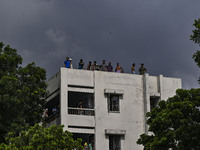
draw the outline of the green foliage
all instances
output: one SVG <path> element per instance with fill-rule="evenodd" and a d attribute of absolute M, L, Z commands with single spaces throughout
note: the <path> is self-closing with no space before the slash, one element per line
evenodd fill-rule
<path fill-rule="evenodd" d="M 191 35 L 191 41 L 192 39 L 195 43 L 200 45 L 200 19 L 196 20 L 196 18 L 193 25 L 195 28 L 195 30 L 193 30 L 193 35 Z"/>
<path fill-rule="evenodd" d="M 40 67 L 36 67 L 34 63 L 29 64 L 24 67 L 21 66 L 22 62 L 22 57 L 17 54 L 17 50 L 12 48 L 8 45 L 6 46 L 2 43 L 0 43 L 0 102 L 0 107 L 1 105 L 0 114 L 0 143 L 5 141 L 4 137 L 9 131 L 13 131 L 17 134 L 24 128 L 26 128 L 30 125 L 34 125 L 34 123 L 41 121 L 42 108 L 45 102 L 46 86 L 46 71 Z"/>
<path fill-rule="evenodd" d="M 193 58 L 195 62 L 196 62 L 198 67 L 200 67 L 200 51 L 196 51 L 196 53 L 194 53 Z"/>
<path fill-rule="evenodd" d="M 151 112 L 147 113 L 148 118 L 147 123 L 149 125 L 149 129 L 150 135 L 142 134 L 136 143 L 143 145 L 145 150 L 169 150 L 170 148 L 174 150 L 195 150 L 200 149 L 200 93 L 200 89 L 195 89 L 187 90 L 179 89 L 174 97 L 170 98 L 166 101 L 159 102 L 158 106 L 154 108 Z"/>
<path fill-rule="evenodd" d="M 190 36 L 192 41 L 193 41 L 200 46 L 200 19 L 196 20 L 195 19 L 193 26 L 196 28 L 193 30 L 193 34 Z M 195 62 L 196 62 L 198 67 L 200 67 L 200 52 L 198 49 L 195 54 L 194 52 L 193 58 Z M 200 78 L 199 81 L 200 83 Z"/>
<path fill-rule="evenodd" d="M 83 148 L 81 145 L 81 139 L 74 140 L 72 137 L 72 134 L 67 131 L 64 132 L 63 129 L 64 126 L 58 126 L 54 125 L 48 128 L 44 128 L 43 126 L 39 126 L 38 124 L 34 124 L 36 125 L 32 127 L 27 131 L 22 131 L 20 135 L 21 136 L 15 137 L 13 133 L 9 133 L 8 137 L 6 139 L 8 144 L 7 145 L 3 143 L 0 146 L 0 150 L 71 150 L 75 149 L 78 150 L 82 150 Z"/>

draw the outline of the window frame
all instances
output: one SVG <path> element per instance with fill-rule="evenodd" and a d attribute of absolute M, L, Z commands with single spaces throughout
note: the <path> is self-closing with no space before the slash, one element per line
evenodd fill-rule
<path fill-rule="evenodd" d="M 116 94 L 110 93 L 108 95 L 108 103 L 107 101 L 108 108 L 108 112 L 111 113 L 120 113 L 120 94 Z M 116 97 L 119 99 L 117 101 L 119 102 L 115 105 L 119 105 L 118 106 L 117 110 L 114 110 L 113 106 L 114 107 L 113 101 L 115 100 L 112 101 L 112 97 Z M 111 105 L 112 102 L 112 107 Z"/>
<path fill-rule="evenodd" d="M 149 98 L 150 102 L 150 112 L 153 108 L 157 107 L 160 100 L 160 97 L 158 96 L 150 96 L 150 100 Z"/>
<path fill-rule="evenodd" d="M 118 145 L 119 150 L 121 150 L 121 135 L 109 135 L 109 150 L 114 150 L 118 147 L 115 146 Z M 113 145 L 112 149 L 111 147 L 111 142 Z M 118 142 L 116 145 L 116 140 Z"/>

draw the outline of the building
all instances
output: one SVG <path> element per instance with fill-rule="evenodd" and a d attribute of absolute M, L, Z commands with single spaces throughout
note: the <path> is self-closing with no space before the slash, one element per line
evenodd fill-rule
<path fill-rule="evenodd" d="M 96 71 L 92 71 L 73 69 L 61 68 L 59 72 L 48 81 L 48 96 L 46 106 L 49 111 L 49 116 L 46 120 L 48 126 L 55 124 L 63 124 L 67 130 L 73 133 L 75 138 L 79 137 L 83 139 L 83 142 L 88 141 L 93 142 L 96 150 L 140 150 L 144 148 L 136 144 L 136 142 L 140 134 L 147 132 L 146 119 L 145 114 L 155 106 L 156 106 L 159 100 L 164 100 L 175 95 L 176 89 L 181 88 L 181 79 L 175 78 L 163 77 L 162 75 L 156 76 L 150 76 L 147 74 L 143 75 Z M 60 107 L 59 111 L 52 113 L 51 109 L 56 106 Z"/>

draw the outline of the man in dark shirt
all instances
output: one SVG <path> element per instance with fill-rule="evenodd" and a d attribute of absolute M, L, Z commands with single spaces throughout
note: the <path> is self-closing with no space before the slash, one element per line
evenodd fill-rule
<path fill-rule="evenodd" d="M 79 65 L 78 69 L 85 69 L 85 65 L 84 64 L 83 59 L 80 59 L 80 61 L 78 65 Z"/>
<path fill-rule="evenodd" d="M 103 71 L 107 71 L 107 65 L 105 64 L 105 60 L 103 60 L 100 70 Z"/>
<path fill-rule="evenodd" d="M 109 62 L 109 65 L 107 67 L 107 71 L 109 72 L 113 72 L 113 68 L 111 64 L 111 62 Z"/>
<path fill-rule="evenodd" d="M 96 61 L 95 60 L 92 68 L 93 72 L 95 70 L 99 70 L 100 69 L 99 66 L 99 64 L 98 66 Z"/>
<path fill-rule="evenodd" d="M 144 66 L 144 64 L 141 64 L 141 67 L 139 69 L 140 75 L 145 75 L 143 74 L 147 72 L 147 70 Z"/>
<path fill-rule="evenodd" d="M 89 63 L 87 66 L 87 70 L 92 70 L 92 62 L 90 60 Z"/>

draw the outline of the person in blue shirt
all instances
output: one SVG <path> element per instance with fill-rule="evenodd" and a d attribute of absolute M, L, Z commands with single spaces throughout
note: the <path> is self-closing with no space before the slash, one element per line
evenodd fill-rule
<path fill-rule="evenodd" d="M 66 61 L 64 61 L 64 67 L 69 68 L 70 68 L 70 62 L 69 57 L 66 57 Z"/>
<path fill-rule="evenodd" d="M 55 114 L 58 110 L 57 106 L 55 105 L 52 109 L 52 113 Z"/>

